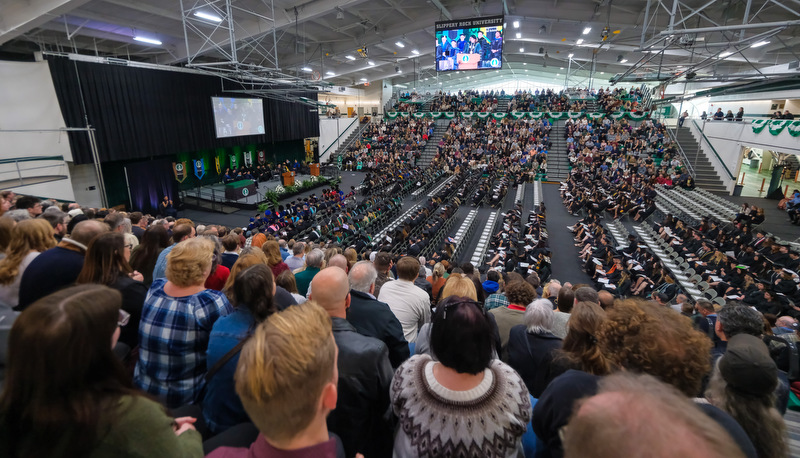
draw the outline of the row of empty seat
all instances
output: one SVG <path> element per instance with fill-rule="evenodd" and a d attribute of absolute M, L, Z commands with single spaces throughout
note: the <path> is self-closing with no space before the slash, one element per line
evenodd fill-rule
<path fill-rule="evenodd" d="M 682 201 L 682 198 L 680 201 L 667 193 L 667 191 L 656 187 L 655 189 L 657 194 L 656 201 L 662 203 L 663 210 L 659 208 L 662 212 L 674 214 L 676 216 L 685 216 L 699 222 L 702 217 L 692 209 L 688 208 Z"/>
<path fill-rule="evenodd" d="M 497 210 L 489 215 L 476 247 L 470 262 L 475 266 L 481 266 L 484 261 L 484 257 L 488 248 L 490 239 L 491 239 L 495 224 L 499 216 L 500 210 Z"/>
<path fill-rule="evenodd" d="M 542 195 L 543 197 L 542 188 L 542 181 L 537 179 L 534 183 L 533 199 L 533 208 L 538 211 L 540 208 L 542 201 Z"/>
<path fill-rule="evenodd" d="M 647 222 L 633 227 L 640 238 L 647 246 L 661 261 L 664 266 L 670 271 L 672 275 L 686 294 L 696 301 L 702 299 L 712 300 L 721 305 L 725 304 L 724 298 L 718 297 L 716 291 L 710 288 L 707 282 L 702 281 L 702 279 L 690 265 L 666 241 L 662 240 L 654 229 Z"/>
<path fill-rule="evenodd" d="M 469 239 L 477 226 L 477 221 L 478 209 L 471 209 L 453 237 L 455 248 L 451 259 L 459 259 L 466 246 Z"/>
<path fill-rule="evenodd" d="M 526 186 L 526 183 L 521 183 L 519 186 L 518 184 L 514 203 L 518 203 L 521 202 L 524 198 Z"/>
<path fill-rule="evenodd" d="M 715 196 L 707 191 L 698 189 L 694 191 L 688 190 L 681 188 L 675 188 L 672 192 L 685 198 L 694 203 L 699 207 L 705 209 L 707 213 L 723 222 L 733 220 L 738 212 L 737 206 L 724 199 L 719 199 Z M 715 197 L 713 199 L 707 196 Z"/>
<path fill-rule="evenodd" d="M 397 218 L 391 223 L 385 227 L 373 237 L 373 245 L 378 245 L 382 243 L 385 236 L 391 231 L 393 231 L 401 224 L 420 207 L 420 204 L 416 204 L 404 212 Z"/>

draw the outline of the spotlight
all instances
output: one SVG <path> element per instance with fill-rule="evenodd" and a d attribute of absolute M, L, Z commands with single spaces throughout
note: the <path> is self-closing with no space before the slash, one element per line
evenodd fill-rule
<path fill-rule="evenodd" d="M 336 19 L 339 20 L 344 20 L 344 15 L 342 10 L 338 10 L 337 12 Z"/>
<path fill-rule="evenodd" d="M 585 29 L 584 27 L 582 34 L 585 35 L 586 35 L 591 32 L 591 27 L 586 27 Z"/>
<path fill-rule="evenodd" d="M 520 24 L 519 21 L 513 21 L 513 27 L 515 28 L 519 28 Z"/>

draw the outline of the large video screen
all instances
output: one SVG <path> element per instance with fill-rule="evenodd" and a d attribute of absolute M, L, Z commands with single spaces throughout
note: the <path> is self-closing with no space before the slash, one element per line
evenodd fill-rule
<path fill-rule="evenodd" d="M 488 17 L 435 22 L 436 42 L 435 54 L 437 71 L 444 72 L 448 71 L 467 70 L 501 69 L 503 60 L 503 16 Z"/>
<path fill-rule="evenodd" d="M 224 98 L 212 97 L 212 103 L 215 122 L 215 129 L 217 138 L 251 135 L 265 134 L 262 100 L 258 99 L 230 98 Z"/>

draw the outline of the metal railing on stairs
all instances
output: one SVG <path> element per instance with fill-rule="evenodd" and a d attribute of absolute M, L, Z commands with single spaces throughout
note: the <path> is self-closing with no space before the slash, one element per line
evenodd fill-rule
<path fill-rule="evenodd" d="M 695 170 L 693 166 L 680 143 L 677 138 L 676 132 L 672 129 L 666 129 L 671 140 L 675 143 L 680 154 L 683 162 L 692 178 L 696 178 Z"/>
<path fill-rule="evenodd" d="M 698 155 L 703 141 L 712 152 L 725 171 L 729 179 L 734 180 L 734 175 L 728 168 L 726 164 L 719 155 L 715 148 L 708 139 L 704 133 L 703 130 L 696 120 L 692 120 L 693 125 L 695 126 L 700 134 L 701 140 L 698 145 Z"/>

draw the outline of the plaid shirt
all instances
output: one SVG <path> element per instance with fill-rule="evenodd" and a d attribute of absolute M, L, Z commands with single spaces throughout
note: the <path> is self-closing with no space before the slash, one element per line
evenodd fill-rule
<path fill-rule="evenodd" d="M 210 332 L 215 320 L 234 311 L 224 294 L 213 290 L 206 290 L 191 296 L 178 298 L 167 295 L 163 290 L 167 279 L 155 279 L 145 299 L 139 330 L 139 359 L 135 369 L 134 382 L 144 391 L 160 399 L 169 409 L 194 402 L 203 385 L 203 379 L 207 370 L 206 355 Z"/>
<path fill-rule="evenodd" d="M 506 307 L 510 304 L 507 298 L 503 293 L 494 293 L 487 297 L 484 303 L 484 307 L 486 311 L 496 308 L 501 308 Z"/>

